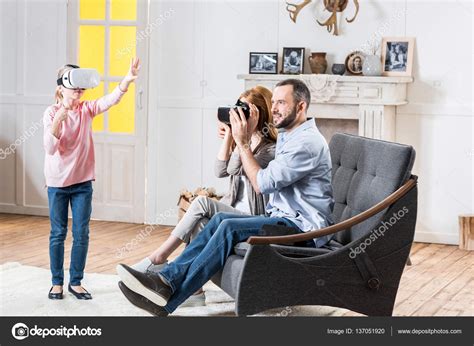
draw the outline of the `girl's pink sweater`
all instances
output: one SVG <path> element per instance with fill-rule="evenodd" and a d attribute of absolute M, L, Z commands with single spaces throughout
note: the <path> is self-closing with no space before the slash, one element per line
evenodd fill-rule
<path fill-rule="evenodd" d="M 104 112 L 120 101 L 124 93 L 117 86 L 111 93 L 93 101 L 86 101 L 80 102 L 79 107 L 73 111 L 69 111 L 67 119 L 62 122 L 60 126 L 60 136 L 58 140 L 51 132 L 52 123 L 56 113 L 59 109 L 61 105 L 57 104 L 48 107 L 44 113 L 43 119 L 44 129 L 44 147 L 46 152 L 44 166 L 44 172 L 46 180 L 46 185 L 50 187 L 66 187 L 75 184 L 91 180 L 95 180 L 95 164 L 94 147 L 92 135 L 92 121 L 95 116 Z"/>

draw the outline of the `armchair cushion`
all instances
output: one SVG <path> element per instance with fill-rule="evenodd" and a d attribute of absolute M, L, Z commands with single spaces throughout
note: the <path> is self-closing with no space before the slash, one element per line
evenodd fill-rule
<path fill-rule="evenodd" d="M 332 160 L 332 180 L 334 200 L 333 218 L 334 222 L 338 223 L 364 211 L 381 201 L 402 185 L 410 176 L 415 156 L 415 152 L 412 147 L 395 143 L 376 140 L 344 134 L 335 134 L 329 144 Z M 378 222 L 384 211 L 351 228 L 335 235 L 335 240 L 344 245 L 363 236 L 372 230 Z"/>

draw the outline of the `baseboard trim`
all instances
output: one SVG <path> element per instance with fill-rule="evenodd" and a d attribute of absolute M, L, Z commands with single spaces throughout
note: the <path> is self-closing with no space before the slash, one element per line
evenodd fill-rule
<path fill-rule="evenodd" d="M 456 234 L 439 233 L 433 232 L 417 232 L 416 231 L 414 240 L 415 242 L 432 243 L 451 245 L 459 245 L 459 236 Z"/>
<path fill-rule="evenodd" d="M 25 215 L 44 216 L 49 216 L 49 209 L 46 207 L 37 207 L 23 206 L 0 204 L 0 213 L 15 214 Z"/>

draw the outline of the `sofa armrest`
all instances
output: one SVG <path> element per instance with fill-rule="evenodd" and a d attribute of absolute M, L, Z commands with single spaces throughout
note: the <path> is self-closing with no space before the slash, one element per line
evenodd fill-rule
<path fill-rule="evenodd" d="M 300 233 L 296 228 L 290 227 L 282 225 L 263 225 L 259 232 L 258 236 L 284 236 L 289 235 L 296 234 Z"/>
<path fill-rule="evenodd" d="M 400 188 L 383 200 L 372 207 L 361 213 L 339 223 L 319 230 L 315 230 L 304 233 L 294 234 L 296 235 L 272 236 L 266 236 L 262 237 L 258 236 L 253 236 L 248 239 L 247 242 L 252 245 L 261 244 L 290 244 L 298 242 L 303 242 L 320 237 L 333 234 L 342 231 L 362 222 L 382 211 L 398 201 L 417 185 L 417 176 L 412 175 Z"/>

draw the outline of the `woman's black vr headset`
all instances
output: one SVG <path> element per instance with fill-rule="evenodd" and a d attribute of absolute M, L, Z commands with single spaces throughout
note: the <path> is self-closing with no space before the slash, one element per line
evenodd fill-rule
<path fill-rule="evenodd" d="M 234 109 L 237 113 L 238 112 L 237 108 L 240 107 L 245 116 L 246 119 L 248 119 L 250 115 L 250 108 L 248 104 L 243 102 L 239 99 L 234 106 L 228 107 L 219 107 L 218 110 L 218 120 L 226 124 L 230 125 L 230 109 Z"/>
<path fill-rule="evenodd" d="M 93 88 L 99 85 L 100 81 L 100 76 L 96 69 L 92 69 L 80 68 L 79 66 L 70 64 L 66 67 L 71 67 L 72 69 L 64 73 L 61 78 L 57 79 L 57 85 L 61 85 L 69 89 L 88 89 Z"/>

